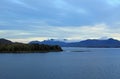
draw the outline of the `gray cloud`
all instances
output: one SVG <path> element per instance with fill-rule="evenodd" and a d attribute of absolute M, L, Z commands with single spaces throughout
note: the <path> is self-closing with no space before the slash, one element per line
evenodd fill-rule
<path fill-rule="evenodd" d="M 119 13 L 120 15 L 119 7 L 120 9 L 119 1 L 117 0 L 114 1 L 110 0 L 74 0 L 52 0 L 54 1 L 48 0 L 1 0 L 0 3 L 0 10 L 2 11 L 0 17 L 1 18 L 0 20 L 10 20 L 8 21 L 14 20 L 12 21 L 20 19 L 23 20 L 34 19 L 45 20 L 47 21 L 49 25 L 56 26 L 67 26 L 74 25 L 72 26 L 88 25 L 93 24 L 100 23 L 104 22 L 109 23 L 120 20 L 119 17 L 120 19 Z M 118 6 L 113 6 L 113 5 L 117 5 Z"/>
<path fill-rule="evenodd" d="M 20 38 L 28 38 L 32 37 L 33 38 L 31 39 L 40 37 L 43 38 L 62 38 L 60 37 L 67 38 L 78 38 L 80 39 L 92 37 L 106 37 L 107 35 L 109 36 L 118 38 L 117 36 L 119 34 L 120 16 L 119 17 L 120 11 L 119 12 L 120 6 L 120 1 L 118 0 L 51 0 L 53 1 L 49 0 L 1 0 L 0 3 L 0 31 L 11 30 L 17 33 L 18 33 Z M 99 27 L 102 27 L 102 25 L 100 26 L 99 24 L 107 24 L 105 25 L 109 28 L 103 28 L 105 29 L 101 31 L 105 31 L 108 29 L 112 29 L 113 31 L 105 32 L 103 35 L 105 36 L 101 36 L 98 32 L 92 33 L 91 32 L 91 36 L 87 35 L 88 34 L 90 30 L 83 32 L 85 29 L 81 29 L 82 28 L 86 26 L 90 29 L 95 25 L 99 25 Z M 17 35 L 13 35 L 13 34 L 8 38 L 17 38 Z M 8 37 L 8 35 L 6 34 L 2 34 L 2 37 Z M 80 34 L 84 34 L 84 36 L 79 37 Z M 10 31 L 11 32 L 6 32 L 8 33 L 14 33 Z M 40 29 L 36 29 L 37 26 Z M 20 30 L 19 33 L 16 31 Z M 119 31 L 114 31 L 116 30 L 118 30 Z M 79 29 L 80 28 L 80 30 L 76 30 Z M 93 32 L 95 31 L 93 30 L 92 30 Z M 27 34 L 29 35 L 24 35 Z M 74 32 L 73 30 L 74 28 Z"/>

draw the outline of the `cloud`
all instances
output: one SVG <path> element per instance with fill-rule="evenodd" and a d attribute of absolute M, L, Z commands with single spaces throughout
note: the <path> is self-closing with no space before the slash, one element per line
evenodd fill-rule
<path fill-rule="evenodd" d="M 62 39 L 77 40 L 92 39 L 98 39 L 103 37 L 114 38 L 119 39 L 120 41 L 120 30 L 119 26 L 118 28 L 113 28 L 106 24 L 102 23 L 100 24 L 92 25 L 75 27 L 73 26 L 63 27 L 59 26 L 53 27 L 55 26 L 45 26 L 41 27 L 37 25 L 38 26 L 34 26 L 32 27 L 31 25 L 31 30 L 0 30 L 0 33 L 1 37 L 2 37 L 14 40 L 14 41 L 19 40 L 17 41 L 28 42 L 33 40 L 37 40 L 52 39 L 50 38 L 57 39 Z M 33 29 L 35 30 L 32 30 Z M 115 30 L 117 31 L 114 31 Z"/>
<path fill-rule="evenodd" d="M 119 29 L 120 21 L 120 15 L 119 17 L 120 11 L 119 12 L 120 5 L 120 1 L 118 0 L 52 0 L 54 1 L 48 0 L 1 0 L 0 3 L 0 33 L 1 37 L 3 37 L 11 39 L 20 39 L 24 42 L 23 38 L 29 41 L 30 38 L 31 40 L 35 38 L 39 38 L 40 40 L 44 38 L 45 39 L 51 38 L 55 38 L 62 39 L 60 38 L 77 39 L 98 38 L 105 37 L 111 37 L 118 38 L 119 40 L 120 28 Z"/>
<path fill-rule="evenodd" d="M 30 9 L 36 10 L 38 9 L 28 4 L 21 0 L 7 0 L 11 3 L 13 3 L 18 6 Z"/>
<path fill-rule="evenodd" d="M 0 21 L 3 20 L 11 22 L 12 19 L 12 21 L 17 20 L 26 20 L 33 19 L 46 20 L 49 24 L 51 26 L 75 26 L 92 25 L 97 23 L 101 23 L 104 22 L 110 24 L 114 22 L 119 21 L 120 15 L 119 17 L 120 12 L 119 10 L 120 6 L 117 4 L 116 5 L 118 6 L 114 7 L 108 3 L 110 2 L 114 4 L 114 3 L 119 3 L 118 1 L 114 0 L 98 0 L 100 1 L 92 0 L 74 0 L 76 1 L 70 0 L 53 0 L 55 1 L 47 0 L 5 0 L 1 0 L 0 3 L 0 11 L 1 9 L 0 17 Z M 54 22 L 55 21 L 57 22 Z"/>
<path fill-rule="evenodd" d="M 120 5 L 120 0 L 107 0 L 108 4 L 114 7 L 118 7 L 116 6 Z"/>
<path fill-rule="evenodd" d="M 87 13 L 85 9 L 76 7 L 68 3 L 67 1 L 63 0 L 55 0 L 54 3 L 54 4 L 56 8 L 61 10 L 62 14 L 64 12 L 68 12 L 66 13 L 70 12 L 72 13 L 75 12 L 81 14 L 86 14 Z"/>
<path fill-rule="evenodd" d="M 19 38 L 24 37 L 32 34 L 26 31 L 20 30 L 0 30 L 0 36 L 3 38 L 17 38 L 15 37 Z"/>

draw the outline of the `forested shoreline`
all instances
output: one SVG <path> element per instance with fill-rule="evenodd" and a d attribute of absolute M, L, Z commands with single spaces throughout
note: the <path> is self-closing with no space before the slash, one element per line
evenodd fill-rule
<path fill-rule="evenodd" d="M 42 45 L 36 44 L 28 44 L 18 43 L 15 43 L 11 44 L 0 44 L 0 53 L 24 53 L 28 52 L 29 53 L 33 52 L 38 53 L 51 52 L 57 52 L 62 51 L 61 47 L 57 45 L 52 46 L 48 45 L 40 44 Z"/>

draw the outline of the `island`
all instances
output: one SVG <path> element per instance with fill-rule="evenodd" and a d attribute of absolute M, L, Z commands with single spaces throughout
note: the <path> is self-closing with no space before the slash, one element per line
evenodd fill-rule
<path fill-rule="evenodd" d="M 52 45 L 38 44 L 29 44 L 19 43 L 15 42 L 15 43 L 11 41 L 4 39 L 0 39 L 0 53 L 39 53 L 54 52 L 58 52 L 63 51 L 61 47 L 57 45 Z"/>

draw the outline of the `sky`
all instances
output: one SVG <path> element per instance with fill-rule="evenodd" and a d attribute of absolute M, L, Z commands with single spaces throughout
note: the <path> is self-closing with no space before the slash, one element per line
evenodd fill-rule
<path fill-rule="evenodd" d="M 9 39 L 13 41 L 24 42 L 28 42 L 33 40 L 37 40 L 56 39 L 62 39 L 75 40 L 94 39 L 99 39 L 114 38 L 120 40 L 120 0 L 0 0 L 0 38 L 4 38 Z"/>

